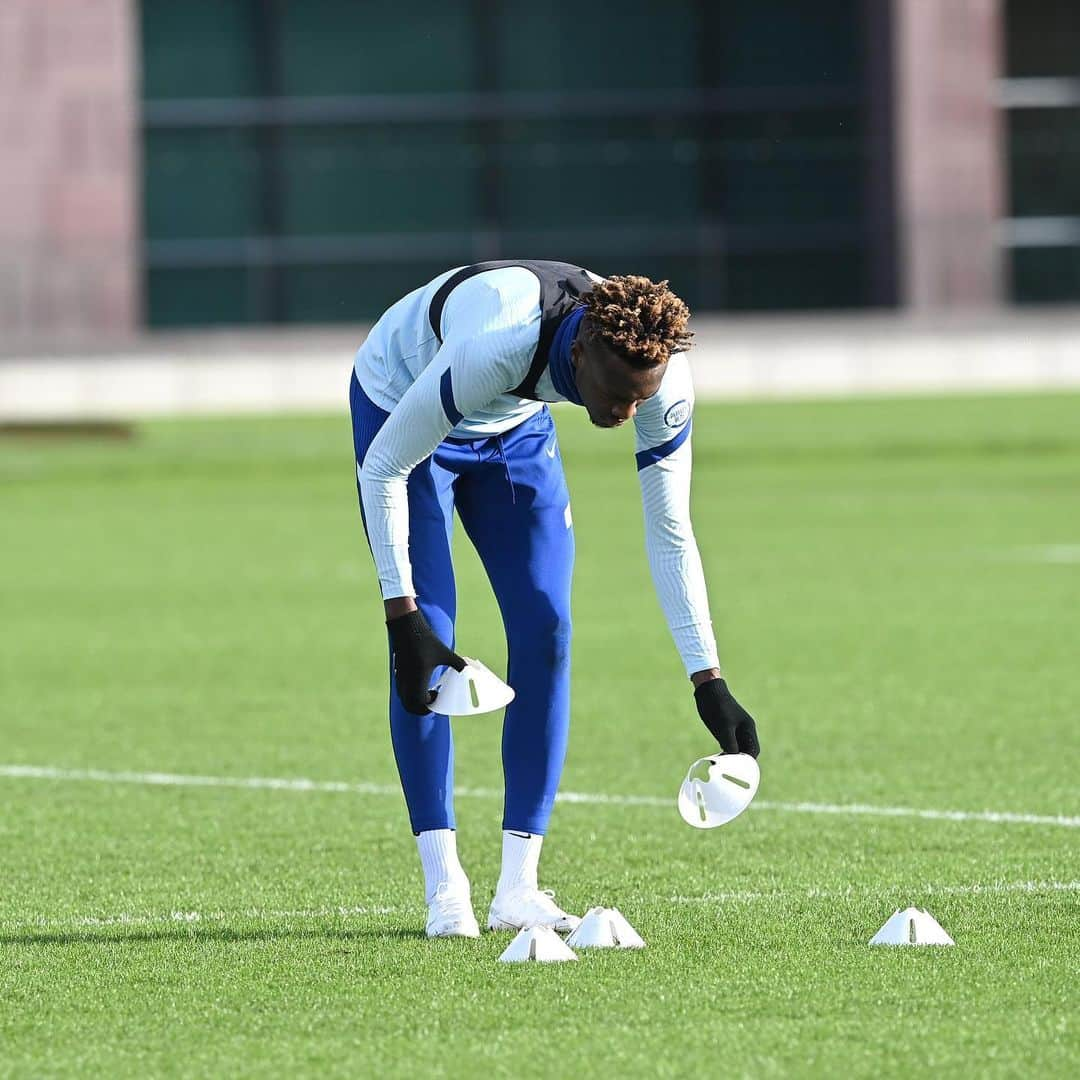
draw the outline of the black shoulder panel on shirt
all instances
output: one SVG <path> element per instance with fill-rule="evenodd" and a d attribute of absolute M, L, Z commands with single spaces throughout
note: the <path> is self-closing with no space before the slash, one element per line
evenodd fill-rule
<path fill-rule="evenodd" d="M 535 400 L 536 385 L 548 361 L 548 353 L 557 330 L 563 319 L 579 305 L 584 294 L 591 290 L 594 282 L 581 267 L 561 262 L 522 260 L 497 260 L 476 263 L 456 271 L 437 290 L 430 303 L 428 313 L 429 323 L 437 339 L 442 343 L 441 321 L 444 308 L 451 292 L 464 281 L 486 271 L 511 267 L 522 267 L 535 274 L 540 282 L 541 327 L 538 344 L 525 380 L 511 392 L 521 397 Z"/>

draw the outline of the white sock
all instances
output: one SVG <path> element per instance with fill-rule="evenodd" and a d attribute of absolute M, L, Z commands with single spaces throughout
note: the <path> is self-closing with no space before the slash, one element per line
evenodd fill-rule
<path fill-rule="evenodd" d="M 437 888 L 441 883 L 448 882 L 468 886 L 468 879 L 458 857 L 455 831 L 450 829 L 436 829 L 422 832 L 415 836 L 424 874 L 426 902 L 430 903 L 434 898 Z"/>
<path fill-rule="evenodd" d="M 538 889 L 538 865 L 543 839 L 543 835 L 504 830 L 503 835 L 501 871 L 497 887 L 497 892 L 524 886 Z"/>

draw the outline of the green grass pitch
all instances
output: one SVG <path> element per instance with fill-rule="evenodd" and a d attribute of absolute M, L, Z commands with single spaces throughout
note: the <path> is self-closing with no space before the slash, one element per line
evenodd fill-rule
<path fill-rule="evenodd" d="M 5 439 L 0 444 L 2 526 L 0 657 L 0 1074 L 452 1076 L 1077 1076 L 1076 972 L 1080 946 L 1077 718 L 1080 707 L 1080 396 L 1059 396 L 700 406 L 695 424 L 695 516 L 723 658 L 734 690 L 760 721 L 763 804 L 720 831 L 695 832 L 678 820 L 673 796 L 690 761 L 711 750 L 647 577 L 630 432 L 595 432 L 576 413 L 557 413 L 578 530 L 573 727 L 564 791 L 613 797 L 558 806 L 540 869 L 567 907 L 619 906 L 649 942 L 644 952 L 584 955 L 576 965 L 498 965 L 507 936 L 427 943 L 420 880 L 386 733 L 382 613 L 356 510 L 348 423 L 344 417 L 149 423 L 127 441 Z M 460 848 L 483 916 L 498 869 L 501 782 L 498 719 L 488 716 L 456 723 Z M 464 541 L 459 551 L 460 647 L 498 669 L 504 657 L 498 618 L 479 566 Z M 927 906 L 958 942 L 954 949 L 871 949 L 866 942 L 896 906 Z M 310 779 L 321 789 L 148 784 L 145 775 Z M 817 804 L 1013 814 L 1004 819 L 820 811 Z M 52 779 L 17 774 L 16 765 L 75 771 Z"/>

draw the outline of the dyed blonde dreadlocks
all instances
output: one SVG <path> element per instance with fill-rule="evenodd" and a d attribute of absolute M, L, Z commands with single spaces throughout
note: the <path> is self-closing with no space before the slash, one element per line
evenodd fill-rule
<path fill-rule="evenodd" d="M 673 353 L 690 348 L 692 334 L 688 329 L 689 308 L 670 288 L 666 280 L 657 283 L 638 275 L 619 275 L 596 284 L 583 298 L 592 332 L 605 344 L 634 367 L 647 368 L 665 364 Z"/>

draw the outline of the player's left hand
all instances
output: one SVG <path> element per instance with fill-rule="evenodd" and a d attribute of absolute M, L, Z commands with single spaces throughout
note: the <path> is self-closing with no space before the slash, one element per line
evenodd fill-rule
<path fill-rule="evenodd" d="M 695 699 L 699 716 L 725 753 L 745 753 L 755 758 L 759 756 L 760 749 L 754 720 L 732 695 L 723 678 L 715 678 L 701 683 L 695 690 Z"/>

